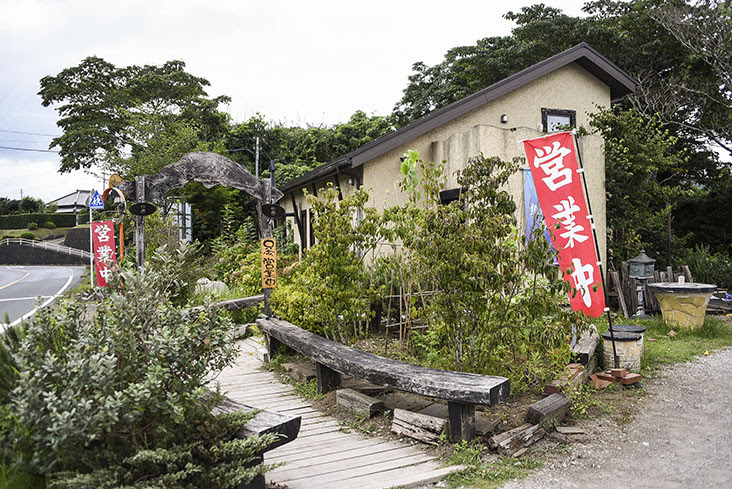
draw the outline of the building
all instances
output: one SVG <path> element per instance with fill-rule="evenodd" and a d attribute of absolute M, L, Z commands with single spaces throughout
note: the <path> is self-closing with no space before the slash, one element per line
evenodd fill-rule
<path fill-rule="evenodd" d="M 57 205 L 56 213 L 75 213 L 85 211 L 89 211 L 87 207 L 92 191 L 88 190 L 77 190 L 74 192 L 47 203 L 47 205 Z"/>
<path fill-rule="evenodd" d="M 589 115 L 635 91 L 638 82 L 587 44 L 582 43 L 449 105 L 319 167 L 279 188 L 286 194 L 280 202 L 285 208 L 297 242 L 303 250 L 314 244 L 310 210 L 303 193 L 303 188 L 314 194 L 330 182 L 339 187 L 344 195 L 361 185 L 370 190 L 374 206 L 380 209 L 397 202 L 398 182 L 401 178 L 400 159 L 407 150 L 416 149 L 425 161 L 445 161 L 448 178 L 446 197 L 457 188 L 454 172 L 463 168 L 470 157 L 483 153 L 487 157 L 497 156 L 507 161 L 524 154 L 522 141 L 553 131 L 557 126 L 589 127 Z M 581 153 L 597 230 L 601 256 L 606 256 L 605 167 L 601 136 L 594 134 L 579 137 L 579 149 Z M 520 227 L 524 227 L 524 180 L 528 171 L 519 171 L 509 180 L 508 189 L 518 206 L 517 217 Z"/>

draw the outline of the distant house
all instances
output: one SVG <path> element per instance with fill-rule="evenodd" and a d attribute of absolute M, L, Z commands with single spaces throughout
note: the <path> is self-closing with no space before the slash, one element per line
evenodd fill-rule
<path fill-rule="evenodd" d="M 57 205 L 57 213 L 75 213 L 87 210 L 87 205 L 92 192 L 89 190 L 77 190 L 74 192 L 47 203 L 47 205 Z"/>
<path fill-rule="evenodd" d="M 425 161 L 446 161 L 446 169 L 449 176 L 444 198 L 448 200 L 459 191 L 454 173 L 465 167 L 468 158 L 482 153 L 487 157 L 496 156 L 509 161 L 518 156 L 524 156 L 522 140 L 535 138 L 552 131 L 558 126 L 589 127 L 589 114 L 635 91 L 638 82 L 587 44 L 582 43 L 449 105 L 321 166 L 279 187 L 286 194 L 280 202 L 286 210 L 290 224 L 295 231 L 295 241 L 305 250 L 314 243 L 311 221 L 312 216 L 302 190 L 312 193 L 332 182 L 346 195 L 360 184 L 371 191 L 373 205 L 380 209 L 397 202 L 398 192 L 396 182 L 401 180 L 400 159 L 407 150 L 416 149 Z M 579 137 L 579 145 L 585 170 L 601 253 L 604 258 L 606 242 L 605 167 L 602 138 L 597 134 Z M 524 184 L 528 171 L 518 171 L 510 180 L 507 187 L 518 207 L 516 218 L 524 229 Z"/>

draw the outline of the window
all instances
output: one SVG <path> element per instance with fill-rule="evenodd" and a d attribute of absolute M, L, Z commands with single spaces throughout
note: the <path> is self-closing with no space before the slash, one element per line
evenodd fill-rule
<path fill-rule="evenodd" d="M 542 108 L 542 123 L 544 132 L 555 132 L 568 126 L 573 128 L 576 127 L 576 111 L 572 110 L 552 109 Z"/>
<path fill-rule="evenodd" d="M 439 194 L 440 204 L 445 205 L 449 204 L 449 203 L 462 198 L 462 193 L 468 189 L 465 187 L 462 188 L 458 188 L 441 191 Z"/>

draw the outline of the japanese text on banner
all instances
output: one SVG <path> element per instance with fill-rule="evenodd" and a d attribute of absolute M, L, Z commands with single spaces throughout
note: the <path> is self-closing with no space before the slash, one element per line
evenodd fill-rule
<path fill-rule="evenodd" d="M 541 208 L 544 215 L 547 228 L 551 231 L 553 244 L 558 253 L 557 261 L 564 274 L 564 279 L 570 283 L 574 291 L 570 293 L 570 301 L 573 309 L 581 311 L 591 317 L 599 317 L 605 309 L 605 300 L 592 226 L 578 168 L 577 158 L 573 135 L 567 131 L 536 139 L 524 141 L 525 150 Z"/>
<path fill-rule="evenodd" d="M 276 248 L 276 240 L 272 238 L 261 239 L 261 253 L 262 275 L 262 289 L 275 288 L 277 281 L 277 269 L 276 265 L 277 261 Z"/>
<path fill-rule="evenodd" d="M 104 221 L 102 222 L 91 222 L 91 229 L 96 279 L 96 285 L 106 287 L 110 276 L 116 265 L 115 240 L 114 225 L 113 221 Z"/>

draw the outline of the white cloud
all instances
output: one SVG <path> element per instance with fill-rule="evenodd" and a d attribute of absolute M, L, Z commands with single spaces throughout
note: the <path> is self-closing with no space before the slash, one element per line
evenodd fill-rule
<path fill-rule="evenodd" d="M 539 2 L 530 0 L 506 2 L 455 0 L 448 2 L 433 0 L 412 1 L 374 0 L 369 2 L 272 0 L 265 2 L 238 0 L 187 1 L 183 0 L 128 0 L 115 2 L 92 0 L 0 0 L 0 129 L 57 134 L 55 110 L 41 107 L 38 91 L 40 78 L 77 64 L 87 56 L 97 55 L 119 66 L 134 64 L 160 64 L 172 59 L 185 60 L 188 71 L 211 81 L 209 95 L 230 95 L 233 100 L 228 109 L 236 121 L 243 121 L 258 112 L 273 120 L 298 123 L 331 124 L 344 120 L 357 109 L 384 114 L 389 113 L 400 97 L 414 62 L 438 63 L 447 50 L 458 45 L 468 45 L 483 37 L 509 34 L 512 24 L 501 16 L 508 11 Z M 572 15 L 579 15 L 583 0 L 546 1 Z M 7 179 L 0 179 L 0 195 L 13 192 Z M 36 183 L 19 178 L 11 183 L 32 188 Z M 0 153 L 4 159 L 25 158 L 25 154 Z M 69 177 L 57 176 L 59 182 L 67 182 Z M 0 139 L 11 139 L 4 133 L 0 133 Z M 53 174 L 44 175 L 51 181 Z"/>

